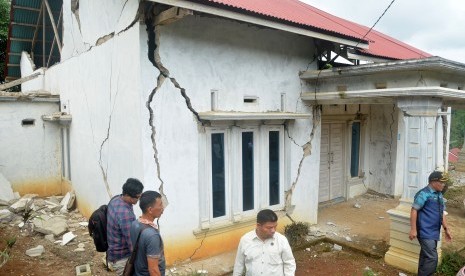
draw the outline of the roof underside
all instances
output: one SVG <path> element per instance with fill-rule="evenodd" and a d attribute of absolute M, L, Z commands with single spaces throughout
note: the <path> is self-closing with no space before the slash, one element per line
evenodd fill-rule
<path fill-rule="evenodd" d="M 51 21 L 46 9 L 44 7 L 45 15 L 45 29 L 43 26 L 42 0 L 13 0 L 11 4 L 9 35 L 7 47 L 7 70 L 6 75 L 9 80 L 21 77 L 20 66 L 21 52 L 25 51 L 29 53 L 35 65 L 46 67 L 60 61 L 60 56 L 56 42 Z M 62 6 L 62 0 L 47 0 L 56 23 L 59 17 Z M 61 24 L 58 24 L 58 30 L 61 34 Z M 52 51 L 52 42 L 54 45 Z"/>

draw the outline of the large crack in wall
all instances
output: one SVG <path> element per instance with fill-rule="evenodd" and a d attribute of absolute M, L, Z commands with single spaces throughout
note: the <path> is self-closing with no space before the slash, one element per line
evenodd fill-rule
<path fill-rule="evenodd" d="M 164 66 L 160 56 L 160 27 L 154 24 L 155 20 L 153 11 L 155 6 L 152 2 L 145 7 L 145 21 L 148 38 L 148 58 L 154 67 L 158 69 L 159 73 L 157 77 L 157 85 L 151 92 L 146 103 L 146 106 L 149 112 L 149 125 L 151 129 L 151 140 L 154 153 L 154 160 L 156 165 L 157 173 L 156 172 L 157 177 L 160 182 L 159 191 L 162 197 L 165 208 L 168 204 L 168 199 L 164 191 L 164 182 L 161 175 L 161 166 L 159 158 L 159 153 L 156 140 L 157 131 L 155 126 L 154 117 L 154 112 L 152 105 L 155 95 L 161 88 L 165 80 L 169 79 L 176 89 L 180 90 L 180 95 L 185 99 L 186 106 L 196 119 L 199 126 L 203 126 L 207 123 L 201 119 L 197 111 L 192 106 L 191 101 L 186 92 L 186 89 L 182 87 L 176 79 L 176 78 L 170 76 L 169 70 Z M 205 235 L 200 242 L 199 246 L 195 249 L 188 259 L 191 259 L 203 245 L 207 235 Z"/>
<path fill-rule="evenodd" d="M 300 161 L 298 167 L 297 173 L 295 179 L 292 183 L 290 188 L 285 192 L 285 206 L 284 210 L 287 216 L 290 220 L 294 222 L 291 215 L 295 207 L 292 203 L 292 198 L 294 190 L 297 184 L 300 177 L 301 171 L 305 158 L 311 155 L 312 149 L 312 144 L 314 139 L 315 133 L 319 126 L 321 121 L 321 105 L 311 105 L 313 115 L 312 118 L 312 129 L 310 134 L 309 139 L 304 145 L 300 146 L 302 150 L 302 156 Z M 299 146 L 292 138 L 288 135 L 290 139 L 297 145 Z"/>
<path fill-rule="evenodd" d="M 104 168 L 102 157 L 102 153 L 104 145 L 109 141 L 110 137 L 111 124 L 112 120 L 112 115 L 116 105 L 116 100 L 119 92 L 118 85 L 116 87 L 115 97 L 113 100 L 113 106 L 111 106 L 112 101 L 112 97 L 111 97 L 113 89 L 112 85 L 113 75 L 113 55 L 110 62 L 110 72 L 109 85 L 110 97 L 109 101 L 111 108 L 108 120 L 108 125 L 106 135 L 100 146 L 99 155 L 99 159 L 98 163 L 101 171 L 105 187 L 110 198 L 114 197 L 111 192 L 109 183 L 108 182 L 108 162 L 106 168 Z M 103 44 L 109 40 L 114 38 L 114 31 L 111 34 L 103 36 L 97 40 L 96 45 Z M 130 29 L 139 19 L 139 11 L 135 17 L 132 23 L 122 31 L 120 31 L 117 35 Z M 115 79 L 119 80 L 119 76 Z M 78 6 L 78 1 L 76 1 Z"/>
<path fill-rule="evenodd" d="M 154 23 L 155 21 L 154 11 L 155 5 L 151 3 L 145 7 L 145 21 L 148 38 L 148 58 L 154 67 L 158 69 L 159 73 L 157 80 L 157 85 L 151 92 L 146 103 L 146 106 L 149 112 L 149 124 L 152 133 L 151 136 L 152 145 L 154 152 L 154 159 L 157 169 L 157 177 L 160 182 L 159 191 L 162 196 L 165 206 L 166 207 L 168 203 L 168 199 L 164 191 L 164 182 L 161 176 L 161 165 L 159 159 L 159 153 L 156 141 L 157 132 L 154 121 L 154 111 L 151 105 L 152 105 L 155 94 L 160 90 L 166 78 L 169 79 L 176 89 L 180 90 L 180 95 L 185 99 L 186 106 L 196 119 L 197 123 L 202 126 L 206 124 L 206 122 L 200 118 L 199 114 L 193 107 L 190 99 L 186 92 L 186 89 L 182 87 L 176 79 L 176 78 L 170 76 L 170 73 L 161 60 L 159 48 L 160 48 L 160 27 Z"/>

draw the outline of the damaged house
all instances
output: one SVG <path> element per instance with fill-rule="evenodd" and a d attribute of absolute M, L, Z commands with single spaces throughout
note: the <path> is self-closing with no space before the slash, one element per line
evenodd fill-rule
<path fill-rule="evenodd" d="M 49 194 L 60 193 L 72 189 L 76 192 L 78 208 L 86 215 L 121 191 L 121 186 L 128 177 L 138 177 L 147 189 L 158 190 L 164 197 L 166 208 L 160 222 L 166 245 L 166 256 L 169 263 L 205 257 L 235 249 L 242 234 L 254 227 L 257 210 L 268 208 L 279 211 L 281 228 L 292 221 L 317 223 L 319 203 L 348 199 L 371 190 L 400 197 L 406 206 L 416 191 L 425 185 L 428 173 L 438 167 L 446 167 L 450 108 L 463 102 L 465 65 L 431 55 L 369 28 L 334 16 L 295 0 L 246 1 L 230 0 L 170 0 L 148 1 L 124 0 L 13 0 L 8 49 L 8 77 L 10 84 L 21 83 L 21 93 L 1 92 L 0 97 L 0 124 L 24 139 L 21 155 L 2 131 L 2 151 L 10 154 L 0 156 L 0 171 L 16 191 Z M 414 262 L 416 252 L 403 254 L 396 251 L 393 258 Z M 402 211 L 394 210 L 392 214 L 402 220 Z M 34 120 L 34 124 L 22 125 L 24 119 Z M 45 155 L 50 162 L 43 164 L 40 157 Z M 20 160 L 32 160 L 27 165 Z"/>

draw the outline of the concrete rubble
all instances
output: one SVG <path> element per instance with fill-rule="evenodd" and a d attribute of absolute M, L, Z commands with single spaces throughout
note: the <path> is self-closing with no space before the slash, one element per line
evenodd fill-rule
<path fill-rule="evenodd" d="M 67 220 L 65 217 L 59 216 L 55 216 L 51 217 L 47 215 L 42 216 L 34 219 L 33 222 L 35 226 L 35 231 L 36 231 L 45 235 L 52 234 L 56 237 L 60 236 L 68 230 Z"/>
<path fill-rule="evenodd" d="M 29 257 L 34 257 L 41 256 L 42 254 L 45 250 L 43 246 L 41 245 L 39 245 L 35 247 L 30 249 L 26 250 L 26 255 L 31 256 Z"/>
<path fill-rule="evenodd" d="M 15 199 L 15 196 L 11 187 L 11 185 L 9 181 L 4 177 L 2 173 L 0 173 L 0 192 L 1 190 L 0 197 L 0 201 L 8 202 L 9 201 Z"/>
<path fill-rule="evenodd" d="M 35 194 L 29 194 L 22 197 L 18 198 L 13 194 L 14 198 L 7 201 L 0 201 L 0 229 L 6 225 L 13 227 L 19 227 L 21 235 L 34 235 L 43 238 L 36 241 L 45 245 L 34 244 L 38 246 L 26 250 L 26 254 L 32 257 L 39 256 L 44 253 L 44 245 L 51 246 L 70 246 L 69 251 L 74 252 L 86 252 L 86 243 L 91 241 L 87 230 L 88 220 L 77 211 L 72 209 L 75 207 L 75 195 L 73 191 L 64 196 L 39 197 Z M 77 236 L 72 231 L 79 231 Z M 92 246 L 88 250 L 95 250 Z M 79 236 L 79 239 L 75 238 Z"/>

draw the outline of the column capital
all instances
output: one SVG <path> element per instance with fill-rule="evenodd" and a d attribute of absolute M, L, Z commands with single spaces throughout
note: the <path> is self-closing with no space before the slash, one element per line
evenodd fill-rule
<path fill-rule="evenodd" d="M 437 117 L 440 109 L 442 105 L 442 100 L 438 98 L 420 98 L 406 97 L 404 98 L 399 98 L 397 101 L 397 106 L 404 114 L 408 116 L 429 117 Z"/>

